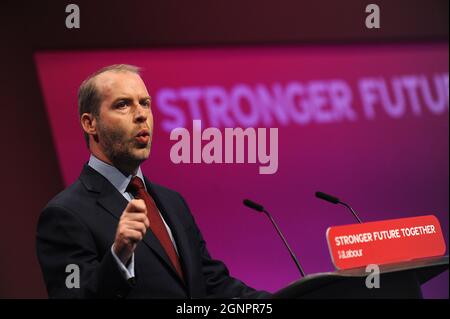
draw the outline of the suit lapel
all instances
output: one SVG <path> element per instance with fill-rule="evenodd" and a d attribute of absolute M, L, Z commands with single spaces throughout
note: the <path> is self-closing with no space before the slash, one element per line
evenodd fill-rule
<path fill-rule="evenodd" d="M 168 206 L 169 200 L 164 200 L 163 196 L 157 192 L 150 182 L 144 177 L 147 188 L 148 191 L 153 198 L 164 219 L 169 226 L 177 246 L 177 250 L 179 255 L 186 283 L 189 287 L 191 286 L 192 274 L 192 259 L 189 253 L 190 249 L 188 246 L 189 242 L 185 229 L 177 214 L 169 204 Z"/>
<path fill-rule="evenodd" d="M 149 229 L 145 235 L 143 239 L 143 242 L 157 254 L 171 271 L 172 271 L 173 275 L 182 282 L 181 278 L 178 275 L 168 256 L 159 241 L 150 229 Z"/>
<path fill-rule="evenodd" d="M 97 202 L 109 213 L 116 219 L 119 220 L 123 211 L 125 208 L 128 202 L 115 188 L 106 178 L 89 166 L 85 165 L 82 172 L 80 176 L 80 180 L 84 185 L 90 192 L 98 193 Z"/>
<path fill-rule="evenodd" d="M 128 202 L 124 197 L 106 178 L 89 166 L 85 165 L 80 176 L 81 181 L 89 191 L 99 193 L 97 202 L 109 213 L 116 219 L 119 221 L 123 211 L 127 206 Z M 166 266 L 170 268 L 174 275 L 176 277 L 182 282 L 173 266 L 159 241 L 149 228 L 143 239 L 144 244 L 150 248 L 163 262 Z"/>

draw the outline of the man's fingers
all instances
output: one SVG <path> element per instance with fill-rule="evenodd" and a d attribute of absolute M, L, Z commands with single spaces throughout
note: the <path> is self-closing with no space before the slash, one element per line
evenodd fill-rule
<path fill-rule="evenodd" d="M 150 227 L 150 223 L 148 218 L 146 214 L 145 213 L 144 220 L 145 221 L 143 221 L 147 229 Z"/>
<path fill-rule="evenodd" d="M 140 199 L 132 199 L 127 205 L 120 218 L 117 230 L 114 244 L 117 249 L 115 251 L 124 264 L 133 253 L 137 243 L 143 239 L 148 228 L 149 224 L 145 202 Z"/>
<path fill-rule="evenodd" d="M 138 231 L 142 233 L 142 235 L 145 235 L 147 228 L 143 222 L 133 221 L 128 221 L 124 223 L 124 226 L 128 229 L 134 230 Z"/>
<path fill-rule="evenodd" d="M 123 235 L 131 241 L 135 243 L 136 243 L 140 242 L 143 238 L 144 236 L 140 231 L 132 229 L 126 229 L 128 230 L 124 231 Z"/>
<path fill-rule="evenodd" d="M 128 221 L 139 222 L 144 224 L 146 228 L 148 228 L 150 227 L 149 222 L 149 220 L 146 213 L 142 213 L 136 213 L 128 214 L 126 220 Z"/>
<path fill-rule="evenodd" d="M 146 207 L 145 202 L 141 199 L 132 199 L 128 204 L 125 210 L 125 211 L 130 212 L 146 212 Z"/>
<path fill-rule="evenodd" d="M 121 220 L 128 221 L 134 221 L 141 222 L 145 224 L 148 229 L 149 225 L 149 221 L 146 212 L 135 212 L 131 213 L 124 213 L 121 218 Z"/>

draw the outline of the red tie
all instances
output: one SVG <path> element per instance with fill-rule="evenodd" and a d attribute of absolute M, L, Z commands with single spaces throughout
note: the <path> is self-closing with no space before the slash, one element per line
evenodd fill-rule
<path fill-rule="evenodd" d="M 138 176 L 133 176 L 128 186 L 127 190 L 136 198 L 144 200 L 147 208 L 147 214 L 152 232 L 157 238 L 163 247 L 165 251 L 181 279 L 183 279 L 183 275 L 180 264 L 179 259 L 174 247 L 173 243 L 170 238 L 170 237 L 153 199 L 150 195 L 145 189 L 144 185 L 142 181 Z"/>

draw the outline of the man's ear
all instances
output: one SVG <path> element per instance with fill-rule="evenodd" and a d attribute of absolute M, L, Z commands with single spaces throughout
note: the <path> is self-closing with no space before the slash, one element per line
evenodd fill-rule
<path fill-rule="evenodd" d="M 80 119 L 81 125 L 83 129 L 88 135 L 92 135 L 95 137 L 97 134 L 96 126 L 97 122 L 96 117 L 91 114 L 93 113 L 83 113 Z"/>

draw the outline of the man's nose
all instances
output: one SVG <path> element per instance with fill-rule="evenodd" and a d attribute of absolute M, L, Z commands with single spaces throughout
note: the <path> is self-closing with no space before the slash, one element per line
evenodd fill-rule
<path fill-rule="evenodd" d="M 138 104 L 136 108 L 135 109 L 135 121 L 138 122 L 144 122 L 146 121 L 148 117 L 150 112 L 149 108 Z"/>

